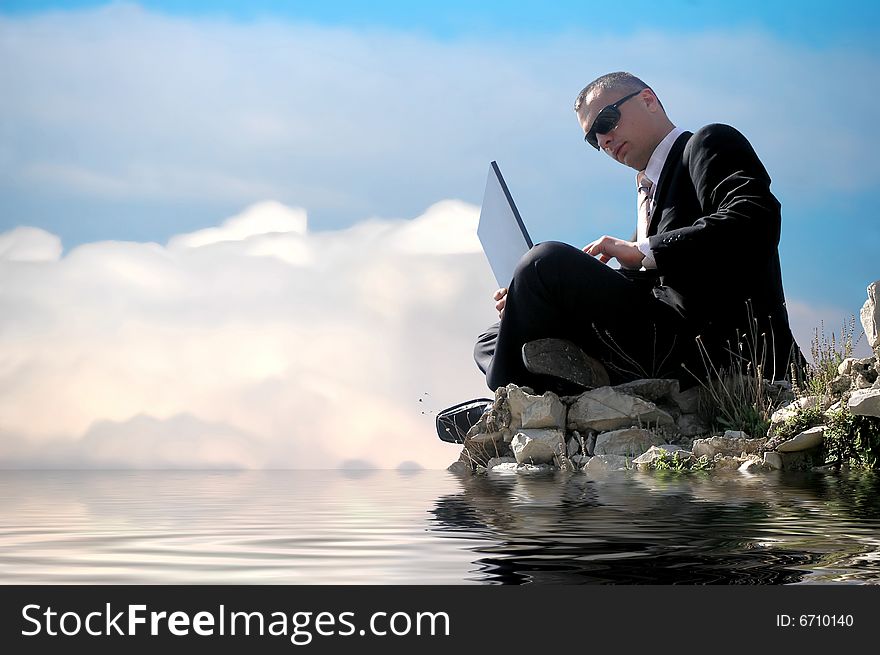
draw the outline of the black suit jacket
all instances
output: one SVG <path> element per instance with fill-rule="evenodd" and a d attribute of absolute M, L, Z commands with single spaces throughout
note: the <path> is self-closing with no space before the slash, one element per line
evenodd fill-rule
<path fill-rule="evenodd" d="M 728 365 L 725 350 L 728 343 L 735 345 L 737 332 L 758 345 L 767 343 L 764 355 L 765 377 L 783 378 L 788 371 L 791 356 L 801 365 L 803 358 L 791 334 L 785 305 L 778 251 L 781 226 L 780 203 L 770 191 L 770 177 L 746 138 L 731 126 L 713 123 L 693 133 L 685 132 L 673 144 L 657 184 L 654 209 L 647 232 L 660 279 L 652 291 L 656 297 L 674 308 L 702 335 L 717 365 Z"/>

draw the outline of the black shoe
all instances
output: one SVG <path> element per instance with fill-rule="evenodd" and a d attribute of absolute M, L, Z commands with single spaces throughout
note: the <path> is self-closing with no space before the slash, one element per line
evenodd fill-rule
<path fill-rule="evenodd" d="M 486 409 L 492 405 L 494 400 L 485 398 L 481 398 L 464 402 L 442 411 L 436 417 L 436 427 L 439 438 L 443 441 L 451 443 L 464 443 L 468 430 L 479 421 Z"/>
<path fill-rule="evenodd" d="M 547 338 L 525 343 L 522 348 L 522 359 L 527 370 L 531 373 L 560 379 L 583 390 L 587 390 L 609 385 L 610 381 L 607 371 L 599 361 L 583 352 L 580 348 L 571 342 L 563 339 Z"/>

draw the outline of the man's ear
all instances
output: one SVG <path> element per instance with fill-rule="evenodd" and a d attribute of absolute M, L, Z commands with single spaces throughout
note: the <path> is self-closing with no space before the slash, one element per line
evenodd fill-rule
<path fill-rule="evenodd" d="M 654 113 L 661 110 L 660 104 L 655 94 L 650 88 L 647 88 L 642 91 L 641 95 L 649 112 Z"/>

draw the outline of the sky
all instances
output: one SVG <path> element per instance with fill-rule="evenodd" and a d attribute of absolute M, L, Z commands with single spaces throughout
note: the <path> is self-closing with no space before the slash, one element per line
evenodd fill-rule
<path fill-rule="evenodd" d="M 880 58 L 877 5 L 866 2 L 630 2 L 625 13 L 583 3 L 224 2 L 0 2 L 0 292 L 0 467 L 278 467 L 397 466 L 402 460 L 442 469 L 458 456 L 457 447 L 437 441 L 432 418 L 443 407 L 489 393 L 470 356 L 474 339 L 495 318 L 490 297 L 496 286 L 474 233 L 489 162 L 497 159 L 534 241 L 559 240 L 582 246 L 602 234 L 629 237 L 635 224 L 634 172 L 585 146 L 571 106 L 580 88 L 603 72 L 628 69 L 652 84 L 675 124 L 692 130 L 709 122 L 729 122 L 749 138 L 773 178 L 772 188 L 784 206 L 780 259 L 794 332 L 807 355 L 815 327 L 836 333 L 865 300 L 865 286 L 879 277 L 880 227 L 874 209 L 879 139 L 873 83 Z"/>

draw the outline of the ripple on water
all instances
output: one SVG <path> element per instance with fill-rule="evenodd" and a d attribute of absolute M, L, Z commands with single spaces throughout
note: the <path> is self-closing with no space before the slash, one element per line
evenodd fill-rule
<path fill-rule="evenodd" d="M 210 472 L 24 472 L 0 472 L 0 499 L 4 519 L 0 528 L 0 578 L 6 583 L 256 583 L 327 584 L 594 583 L 764 584 L 834 582 L 876 584 L 880 579 L 880 514 L 877 476 L 816 474 L 751 476 L 664 476 L 634 473 L 591 477 L 584 474 L 455 477 L 442 470 L 403 475 L 394 471 L 365 472 L 357 476 L 325 471 Z"/>

